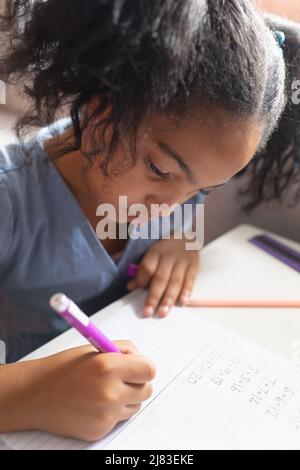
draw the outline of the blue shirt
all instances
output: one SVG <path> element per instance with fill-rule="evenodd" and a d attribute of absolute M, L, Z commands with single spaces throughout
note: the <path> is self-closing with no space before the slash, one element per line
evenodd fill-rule
<path fill-rule="evenodd" d="M 19 143 L 12 143 L 0 148 L 0 319 L 0 338 L 6 342 L 8 362 L 13 361 L 35 349 L 68 328 L 64 321 L 57 316 L 49 307 L 49 299 L 55 292 L 63 292 L 71 298 L 88 314 L 93 313 L 126 293 L 128 263 L 139 262 L 148 247 L 157 240 L 129 238 L 120 259 L 116 262 L 107 253 L 68 187 L 54 166 L 49 160 L 44 149 L 44 141 L 52 136 L 65 130 L 72 123 L 68 117 L 40 130 L 24 147 Z M 199 194 L 188 202 L 192 203 L 203 203 L 204 196 Z"/>

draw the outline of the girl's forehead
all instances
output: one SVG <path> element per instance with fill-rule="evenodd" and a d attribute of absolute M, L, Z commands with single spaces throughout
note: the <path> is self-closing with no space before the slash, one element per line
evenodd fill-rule
<path fill-rule="evenodd" d="M 261 140 L 262 130 L 261 126 L 254 120 L 242 120 L 238 122 L 232 119 L 224 126 L 213 125 L 213 118 L 183 120 L 176 126 L 164 116 L 158 116 L 146 127 L 143 136 L 143 145 L 154 152 L 165 161 L 173 153 L 173 160 L 172 164 L 174 168 L 176 157 L 180 159 L 187 165 L 194 180 L 200 183 L 203 178 L 210 181 L 212 186 L 228 179 L 247 165 L 256 152 Z"/>
<path fill-rule="evenodd" d="M 173 143 L 181 148 L 191 149 L 193 146 L 198 152 L 205 147 L 213 147 L 220 146 L 224 152 L 227 148 L 231 149 L 238 143 L 242 149 L 250 146 L 254 154 L 259 146 L 263 131 L 261 124 L 256 119 L 241 119 L 233 118 L 223 119 L 222 124 L 219 116 L 216 120 L 213 115 L 185 118 L 179 120 L 174 125 L 174 121 L 163 115 L 159 116 L 153 116 L 143 127 L 141 134 L 140 134 L 144 141 L 155 141 L 165 142 L 168 144 Z"/>

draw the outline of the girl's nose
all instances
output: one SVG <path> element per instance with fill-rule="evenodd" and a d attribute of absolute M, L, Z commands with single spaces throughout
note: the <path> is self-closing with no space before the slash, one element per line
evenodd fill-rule
<path fill-rule="evenodd" d="M 157 196 L 148 196 L 145 203 L 149 211 L 152 211 L 153 215 L 158 209 L 160 215 L 164 217 L 168 216 L 174 211 L 175 207 L 179 204 L 177 200 L 174 199 L 176 198 L 164 198 L 166 199 L 155 197 Z"/>

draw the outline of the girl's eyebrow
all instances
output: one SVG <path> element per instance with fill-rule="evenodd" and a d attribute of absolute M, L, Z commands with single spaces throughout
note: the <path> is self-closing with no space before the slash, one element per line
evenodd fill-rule
<path fill-rule="evenodd" d="M 176 161 L 176 162 L 180 168 L 185 174 L 189 182 L 195 185 L 199 184 L 196 180 L 191 170 L 182 157 L 173 149 L 167 144 L 166 143 L 159 140 L 155 141 L 156 144 L 164 154 Z"/>
<path fill-rule="evenodd" d="M 173 149 L 167 144 L 166 143 L 159 140 L 155 142 L 162 152 L 169 157 L 176 161 L 176 162 L 182 171 L 186 174 L 188 181 L 195 185 L 199 185 L 199 184 L 194 177 L 192 172 L 188 165 L 187 165 L 182 157 Z M 207 190 L 212 189 L 223 186 L 228 182 L 230 178 L 224 182 L 220 184 L 203 188 L 200 188 L 199 191 L 202 190 Z"/>

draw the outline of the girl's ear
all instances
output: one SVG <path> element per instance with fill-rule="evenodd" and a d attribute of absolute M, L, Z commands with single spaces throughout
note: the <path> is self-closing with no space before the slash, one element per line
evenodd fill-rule
<path fill-rule="evenodd" d="M 93 97 L 86 106 L 83 119 L 84 127 L 82 131 L 82 149 L 86 152 L 90 152 L 94 150 L 95 146 L 105 149 L 108 148 L 111 141 L 112 133 L 111 124 L 108 123 L 112 108 L 110 104 L 105 110 L 100 98 L 101 97 Z"/>

